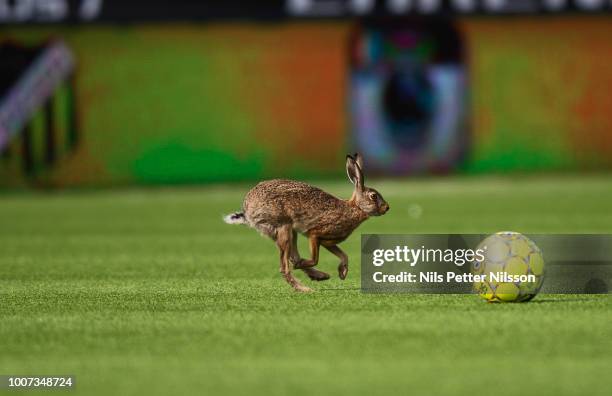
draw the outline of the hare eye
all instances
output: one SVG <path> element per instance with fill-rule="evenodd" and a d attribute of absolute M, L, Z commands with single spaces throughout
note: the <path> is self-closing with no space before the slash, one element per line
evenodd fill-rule
<path fill-rule="evenodd" d="M 370 195 L 370 199 L 373 200 L 375 200 L 377 198 L 377 194 L 375 193 L 371 193 Z"/>

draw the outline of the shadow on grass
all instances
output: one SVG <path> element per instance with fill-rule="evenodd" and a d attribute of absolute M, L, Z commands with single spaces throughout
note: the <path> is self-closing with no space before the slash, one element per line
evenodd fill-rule
<path fill-rule="evenodd" d="M 592 294 L 590 295 L 578 296 L 555 298 L 546 297 L 538 299 L 537 298 L 529 302 L 530 304 L 539 303 L 567 302 L 582 301 L 594 301 L 603 298 L 602 296 L 607 296 L 604 294 Z"/>
<path fill-rule="evenodd" d="M 533 300 L 529 301 L 529 304 L 550 303 L 566 302 L 587 301 L 597 301 L 607 294 L 589 294 L 591 295 L 577 296 L 567 297 L 563 297 L 564 295 L 560 295 L 562 297 L 556 298 L 547 297 L 537 298 Z M 337 287 L 339 288 L 319 288 L 315 290 L 318 292 L 325 292 L 348 291 L 359 291 L 362 289 L 359 287 L 347 287 L 343 288 Z M 450 296 L 454 296 L 454 294 L 430 294 L 433 296 L 442 296 L 446 295 Z M 403 294 L 413 294 L 411 293 L 381 293 L 384 294 L 392 295 Z"/>

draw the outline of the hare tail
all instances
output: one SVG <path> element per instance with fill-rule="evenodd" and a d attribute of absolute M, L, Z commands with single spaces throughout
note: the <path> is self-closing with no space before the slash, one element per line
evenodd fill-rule
<path fill-rule="evenodd" d="M 243 212 L 234 212 L 236 213 L 229 214 L 225 216 L 224 216 L 223 220 L 228 224 L 247 224 L 247 222 L 245 216 Z"/>

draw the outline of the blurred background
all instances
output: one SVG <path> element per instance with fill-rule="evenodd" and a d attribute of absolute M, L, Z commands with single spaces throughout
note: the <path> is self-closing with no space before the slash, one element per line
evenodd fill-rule
<path fill-rule="evenodd" d="M 317 178 L 343 176 L 343 158 L 347 152 L 362 151 L 370 172 L 386 175 L 507 172 L 598 171 L 612 168 L 612 43 L 611 2 L 596 0 L 505 1 L 501 0 L 288 0 L 211 2 L 184 0 L 0 0 L 0 187 L 33 186 L 54 187 L 197 183 L 254 180 L 270 177 Z"/>

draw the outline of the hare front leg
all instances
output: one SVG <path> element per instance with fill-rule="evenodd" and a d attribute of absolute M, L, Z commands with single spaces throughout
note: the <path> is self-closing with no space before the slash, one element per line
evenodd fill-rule
<path fill-rule="evenodd" d="M 311 280 L 316 281 L 321 281 L 329 279 L 330 275 L 322 271 L 320 271 L 312 267 L 308 267 L 306 268 L 301 268 L 307 275 Z M 302 260 L 299 255 L 297 244 L 297 233 L 294 229 L 293 233 L 292 250 L 291 258 L 291 262 L 298 268 L 299 264 Z"/>
<path fill-rule="evenodd" d="M 318 264 L 319 254 L 319 242 L 316 236 L 312 235 L 308 235 L 311 258 L 312 259 L 300 259 L 295 265 L 294 263 L 294 268 L 299 269 L 303 269 L 313 267 Z"/>
<path fill-rule="evenodd" d="M 278 228 L 276 235 L 276 242 L 280 252 L 280 271 L 285 279 L 296 291 L 305 292 L 310 292 L 313 290 L 301 284 L 291 273 L 290 260 L 292 256 L 292 229 L 290 225 L 286 225 Z"/>
<path fill-rule="evenodd" d="M 340 279 L 344 280 L 348 273 L 348 256 L 336 245 L 332 245 L 328 246 L 324 245 L 327 250 L 338 257 L 341 261 L 338 267 L 338 271 Z"/>

